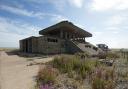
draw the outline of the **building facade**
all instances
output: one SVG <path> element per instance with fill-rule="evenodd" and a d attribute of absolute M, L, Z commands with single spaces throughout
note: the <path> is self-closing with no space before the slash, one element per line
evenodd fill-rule
<path fill-rule="evenodd" d="M 54 25 L 44 29 L 40 31 L 39 30 L 39 34 L 42 36 L 37 37 L 31 36 L 33 37 L 30 37 L 20 40 L 20 50 L 23 52 L 30 53 L 34 53 L 51 54 L 68 53 L 84 52 L 85 52 L 85 51 L 93 54 L 97 54 L 98 52 L 97 47 L 96 47 L 88 42 L 86 42 L 86 37 L 92 37 L 92 34 L 76 26 L 72 23 L 67 21 L 63 21 Z"/>

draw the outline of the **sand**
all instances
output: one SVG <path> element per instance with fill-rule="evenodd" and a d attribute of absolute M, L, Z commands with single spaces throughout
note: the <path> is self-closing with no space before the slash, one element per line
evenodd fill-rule
<path fill-rule="evenodd" d="M 0 51 L 0 89 L 34 89 L 34 86 L 36 82 L 35 81 L 35 77 L 37 74 L 39 67 L 39 65 L 27 66 L 28 65 L 32 62 L 34 62 L 32 61 L 27 61 L 27 58 L 16 56 L 18 55 L 9 55 L 4 51 Z M 37 59 L 36 60 L 33 58 L 35 62 L 36 61 L 37 62 L 43 61 L 44 63 L 48 61 L 53 59 L 52 56 L 51 58 L 47 58 Z"/>

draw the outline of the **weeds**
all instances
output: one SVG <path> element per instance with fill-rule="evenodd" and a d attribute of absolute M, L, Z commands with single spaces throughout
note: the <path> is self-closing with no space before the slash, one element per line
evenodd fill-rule
<path fill-rule="evenodd" d="M 115 84 L 114 80 L 115 78 L 114 77 L 114 73 L 113 69 L 97 68 L 99 69 L 96 69 L 94 76 L 95 74 L 95 76 L 92 80 L 92 89 L 114 89 L 115 88 Z"/>
<path fill-rule="evenodd" d="M 108 52 L 106 56 L 108 59 L 116 59 L 120 57 L 117 53 Z"/>
<path fill-rule="evenodd" d="M 92 83 L 92 89 L 105 89 L 105 81 L 102 79 L 97 77 L 96 79 L 95 77 Z"/>
<path fill-rule="evenodd" d="M 95 66 L 99 66 L 98 65 L 97 61 L 93 61 L 86 59 L 88 60 L 82 60 L 78 57 L 74 56 L 62 56 L 60 57 L 55 57 L 53 61 L 50 63 L 54 66 L 52 67 L 59 69 L 60 72 L 63 73 L 69 73 L 67 74 L 71 77 L 74 73 L 74 76 L 76 74 L 83 79 L 85 79 L 87 74 L 92 71 Z"/>
<path fill-rule="evenodd" d="M 55 79 L 58 73 L 56 69 L 50 67 L 46 67 L 42 68 L 42 66 L 39 70 L 37 77 L 37 81 L 38 85 L 40 85 L 44 84 L 42 85 L 47 84 L 54 84 L 55 83 Z"/>
<path fill-rule="evenodd" d="M 61 56 L 58 56 L 54 58 L 54 60 L 46 64 L 51 65 L 49 66 L 51 67 L 47 66 L 43 68 L 40 68 L 39 73 L 38 71 L 37 82 L 40 89 L 53 89 L 51 88 L 52 84 L 54 84 L 56 80 L 55 80 L 57 76 L 60 71 L 60 73 L 64 74 L 63 73 L 67 75 L 70 78 L 77 80 L 81 82 L 86 78 L 89 78 L 89 80 L 92 85 L 92 89 L 114 89 L 115 87 L 115 82 L 113 82 L 115 78 L 115 75 L 114 68 L 112 69 L 107 69 L 106 67 L 102 66 L 101 65 L 98 61 L 94 60 L 88 60 L 90 59 L 83 60 L 78 56 L 69 56 L 65 55 Z M 59 70 L 59 72 L 58 71 L 56 70 Z"/>

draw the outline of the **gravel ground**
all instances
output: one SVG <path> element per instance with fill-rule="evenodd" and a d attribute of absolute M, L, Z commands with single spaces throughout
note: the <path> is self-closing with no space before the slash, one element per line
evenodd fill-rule
<path fill-rule="evenodd" d="M 28 65 L 34 61 L 34 63 L 37 62 L 43 61 L 44 63 L 50 60 L 52 60 L 52 58 L 42 58 L 31 61 L 28 61 L 27 58 L 20 57 L 16 55 L 9 55 L 5 52 L 4 51 L 0 51 L 0 89 L 33 89 L 34 85 L 35 85 L 35 81 L 34 80 L 36 75 L 38 71 L 39 66 L 38 65 L 26 66 Z"/>

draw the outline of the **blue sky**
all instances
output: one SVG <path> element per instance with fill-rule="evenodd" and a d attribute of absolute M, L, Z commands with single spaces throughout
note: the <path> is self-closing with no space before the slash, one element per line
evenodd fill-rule
<path fill-rule="evenodd" d="M 128 48 L 128 0 L 0 0 L 0 47 L 18 47 L 19 45 L 19 40 L 30 36 L 38 36 L 38 31 L 44 28 L 52 25 L 63 20 L 68 20 L 72 22 L 78 26 L 92 33 L 94 37 L 88 38 L 86 40 L 94 44 L 104 43 L 106 44 L 111 48 Z"/>

